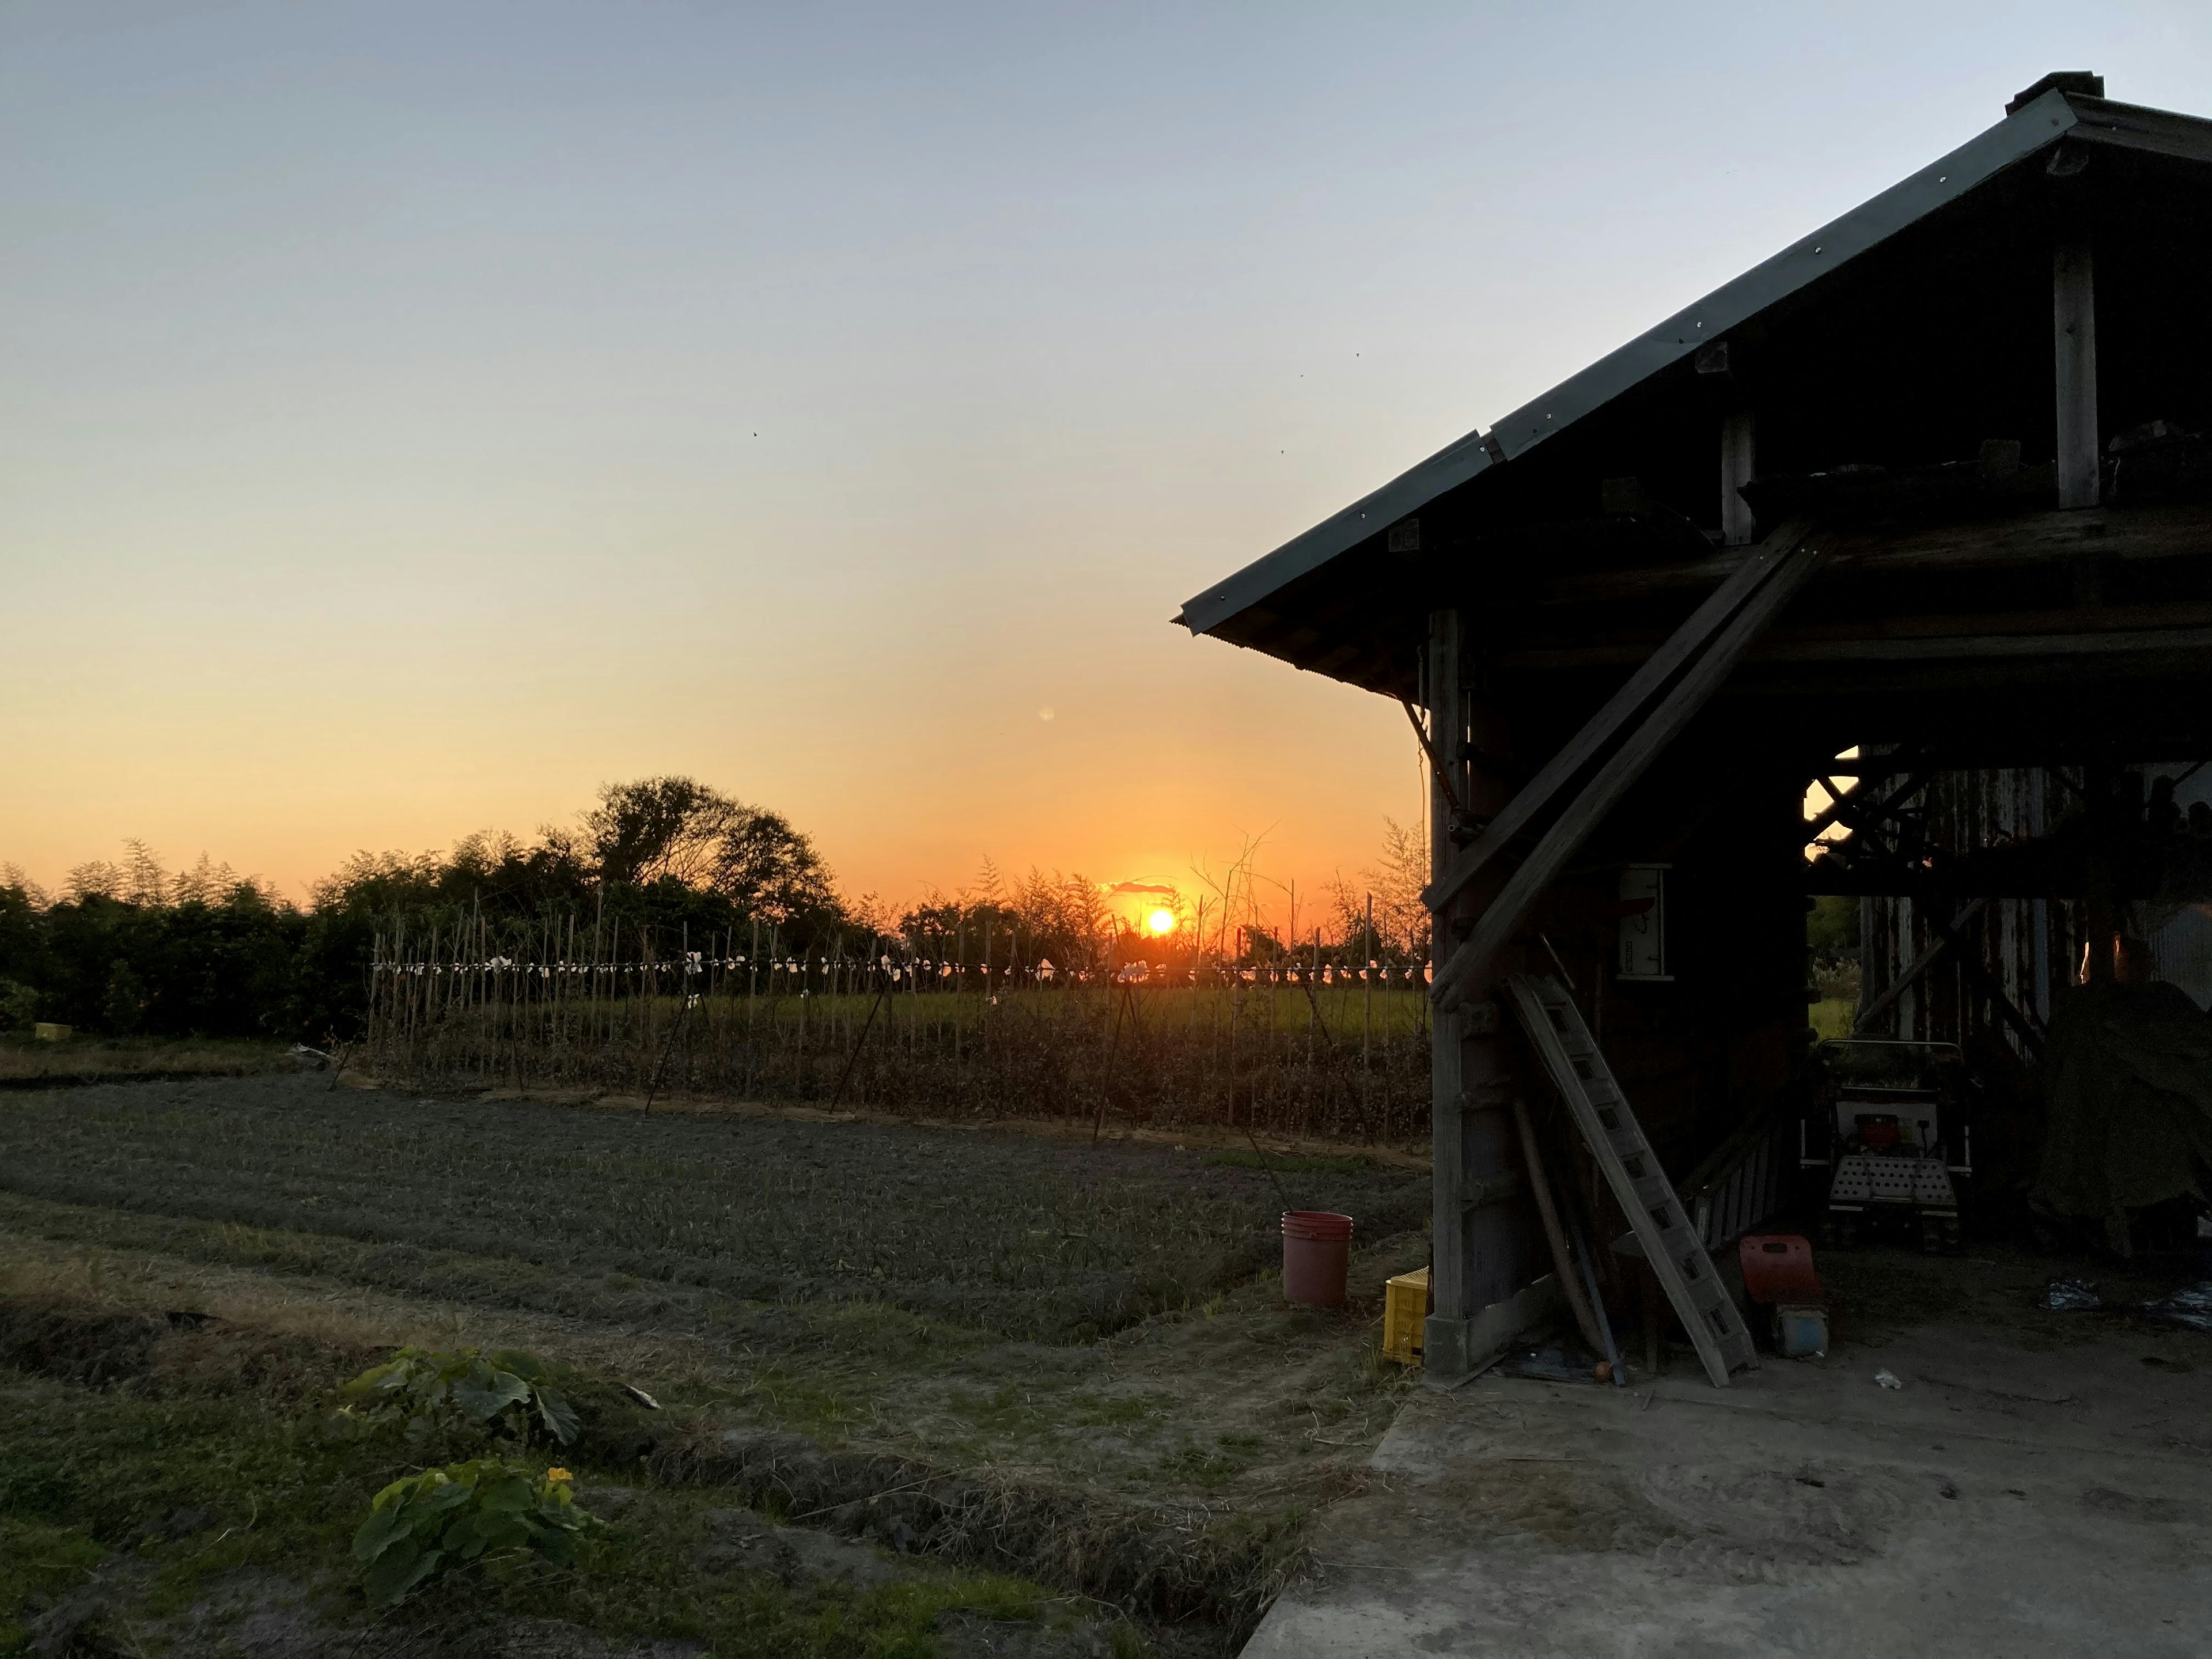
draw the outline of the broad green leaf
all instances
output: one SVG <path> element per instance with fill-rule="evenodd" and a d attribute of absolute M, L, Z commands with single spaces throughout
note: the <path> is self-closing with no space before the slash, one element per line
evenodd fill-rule
<path fill-rule="evenodd" d="M 536 1545 L 538 1554 L 550 1565 L 558 1567 L 565 1567 L 572 1564 L 575 1555 L 574 1535 L 567 1531 L 555 1529 L 547 1531 L 538 1538 Z"/>
<path fill-rule="evenodd" d="M 368 1568 L 364 1586 L 370 1606 L 380 1608 L 396 1604 L 434 1571 L 443 1557 L 439 1550 L 417 1551 L 410 1542 L 386 1551 Z"/>
<path fill-rule="evenodd" d="M 465 1559 L 472 1559 L 485 1551 L 520 1547 L 532 1543 L 536 1530 L 520 1516 L 484 1512 L 472 1517 L 470 1540 L 461 1552 Z"/>
<path fill-rule="evenodd" d="M 341 1393 L 349 1397 L 357 1397 L 373 1392 L 397 1388 L 404 1382 L 405 1366 L 403 1361 L 393 1360 L 366 1370 L 343 1386 Z"/>
<path fill-rule="evenodd" d="M 353 1553 L 356 1560 L 366 1563 L 375 1559 L 397 1540 L 408 1535 L 411 1529 L 411 1522 L 404 1512 L 397 1509 L 374 1509 L 358 1530 L 353 1546 Z"/>
<path fill-rule="evenodd" d="M 398 1504 L 419 1484 L 420 1477 L 409 1476 L 392 1482 L 378 1492 L 372 1502 L 372 1507 L 378 1510 L 389 1509 Z"/>
<path fill-rule="evenodd" d="M 434 1516 L 446 1513 L 467 1504 L 473 1495 L 473 1488 L 468 1484 L 459 1481 L 450 1481 L 426 1492 L 422 1502 L 422 1510 L 424 1514 Z"/>
<path fill-rule="evenodd" d="M 540 1382 L 545 1374 L 544 1365 L 535 1356 L 521 1351 L 501 1351 L 489 1357 L 492 1365 L 513 1373 L 532 1383 Z"/>
<path fill-rule="evenodd" d="M 518 1475 L 509 1475 L 496 1480 L 484 1483 L 480 1487 L 482 1508 L 489 1513 L 522 1514 L 535 1506 L 535 1495 L 532 1484 L 526 1478 Z"/>
<path fill-rule="evenodd" d="M 486 1421 L 508 1407 L 528 1401 L 530 1386 L 519 1376 L 480 1365 L 473 1369 L 470 1376 L 453 1386 L 453 1401 L 464 1412 L 478 1421 Z"/>
<path fill-rule="evenodd" d="M 576 1413 L 557 1392 L 541 1388 L 537 1391 L 539 1415 L 546 1428 L 558 1443 L 565 1446 L 574 1441 L 580 1429 L 580 1422 Z"/>

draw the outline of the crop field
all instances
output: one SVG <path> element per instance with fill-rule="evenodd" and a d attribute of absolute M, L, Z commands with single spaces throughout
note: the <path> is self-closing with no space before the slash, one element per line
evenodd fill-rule
<path fill-rule="evenodd" d="M 873 1301 L 1010 1336 L 1060 1341 L 1107 1333 L 1143 1316 L 1197 1302 L 1266 1265 L 1281 1188 L 1297 1207 L 1340 1209 L 1395 1232 L 1420 1226 L 1426 1191 L 1398 1171 L 1310 1168 L 1281 1176 L 1153 1148 L 854 1123 L 834 1126 L 742 1116 L 645 1116 L 495 1101 L 450 1103 L 271 1079 L 179 1085 L 160 1093 L 100 1088 L 33 1094 L 0 1113 L 0 1187 L 26 1197 L 380 1244 L 394 1264 L 441 1250 L 557 1269 L 579 1286 L 605 1274 L 692 1286 L 767 1305 L 834 1299 Z"/>
<path fill-rule="evenodd" d="M 997 981 L 948 963 L 902 966 L 882 962 L 770 964 L 769 971 L 690 958 L 629 963 L 380 962 L 372 977 L 368 1029 L 358 1060 L 380 1077 L 427 1088 L 479 1086 L 837 1103 L 940 1118 L 1073 1118 L 1150 1127 L 1239 1125 L 1282 1134 L 1389 1143 L 1426 1135 L 1428 1003 L 1415 968 L 1208 968 L 1125 982 L 1102 973 L 1044 978 L 1042 969 L 1000 969 Z"/>
<path fill-rule="evenodd" d="M 610 1486 L 630 1505 L 592 1568 L 547 1587 L 520 1580 L 483 1605 L 434 1595 L 401 1622 L 434 1648 L 453 1621 L 547 1609 L 575 1626 L 719 1653 L 1218 1652 L 1231 1650 L 1294 1551 L 1301 1516 L 1354 1478 L 1406 1378 L 1375 1352 L 1381 1278 L 1425 1261 L 1425 1173 L 1403 1161 L 1309 1146 L 1285 1154 L 1134 1140 L 731 1112 L 665 1114 L 345 1088 L 311 1074 L 0 1093 L 0 1455 L 53 1463 L 52 1437 L 120 1436 L 112 1414 L 153 1409 L 64 1367 L 11 1384 L 7 1308 L 185 1312 L 243 1345 L 305 1344 L 319 1387 L 393 1343 L 518 1345 L 573 1370 L 578 1397 L 613 1400 L 630 1383 L 659 1402 L 570 1455 L 585 1493 Z M 149 1518 L 69 1498 L 65 1478 L 35 1517 L 46 1571 L 0 1583 L 0 1634 L 107 1582 L 95 1568 Z M 288 1585 L 345 1625 L 348 1574 L 317 1526 L 374 1488 L 338 1460 L 295 1518 L 242 1558 L 229 1543 L 206 1559 Z M 1285 1205 L 1346 1210 L 1361 1226 L 1352 1304 L 1328 1315 L 1281 1304 L 1272 1223 Z M 857 1590 L 848 1574 L 766 1584 L 713 1553 L 734 1500 L 791 1531 L 825 1528 L 884 1583 Z M 107 1614 L 173 1637 L 179 1607 L 204 1620 L 222 1588 L 180 1543 L 160 1595 Z M 248 1514 L 289 1512 L 282 1496 L 227 1488 L 210 1499 L 195 1549 Z M 729 1452 L 729 1436 L 785 1436 L 770 1464 Z M 1030 1647 L 981 1643 L 977 1622 L 1018 1625 Z M 226 1408 L 197 1360 L 198 1412 Z M 865 1498 L 908 1504 L 896 1531 Z M 312 1388 L 279 1412 L 314 1418 Z M 168 1475 L 102 1475 L 112 1491 Z"/>

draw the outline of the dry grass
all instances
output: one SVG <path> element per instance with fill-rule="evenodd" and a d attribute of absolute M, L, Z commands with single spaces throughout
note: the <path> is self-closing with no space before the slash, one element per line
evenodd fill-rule
<path fill-rule="evenodd" d="M 208 1039 L 122 1038 L 77 1036 L 61 1042 L 40 1042 L 27 1036 L 0 1035 L 0 1086 L 27 1086 L 45 1083 L 227 1076 L 290 1073 L 298 1069 L 287 1045 L 249 1040 Z"/>

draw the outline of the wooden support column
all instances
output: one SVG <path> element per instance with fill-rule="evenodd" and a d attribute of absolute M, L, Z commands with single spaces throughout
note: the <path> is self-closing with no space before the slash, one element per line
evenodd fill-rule
<path fill-rule="evenodd" d="M 1466 1339 L 1468 1309 L 1466 1276 L 1462 1051 L 1466 1012 L 1456 1008 L 1437 1011 L 1432 1029 L 1432 1188 L 1431 1311 L 1425 1324 L 1424 1368 L 1441 1375 L 1457 1375 L 1469 1369 Z M 1431 613 L 1422 696 L 1428 712 L 1432 878 L 1441 877 L 1456 852 L 1453 837 L 1465 768 L 1461 757 L 1465 746 L 1460 615 L 1455 609 Z M 1452 944 L 1455 907 L 1448 905 L 1432 916 L 1431 959 L 1440 965 Z"/>
<path fill-rule="evenodd" d="M 2061 508 L 2095 507 L 2101 495 L 2094 270 L 2091 245 L 2087 231 L 2068 228 L 2059 233 L 2053 260 L 2054 333 L 2057 431 L 2057 471 Z"/>
<path fill-rule="evenodd" d="M 1437 1010 L 1432 1049 L 1433 1310 L 1425 1330 L 1425 1366 L 1435 1376 L 1459 1376 L 1487 1358 L 1530 1322 L 1533 1305 L 1525 1292 L 1534 1268 L 1511 1106 L 1517 1087 L 1518 1050 L 1510 1042 L 1498 1005 L 1485 999 Z M 1440 882 L 1476 823 L 1494 817 L 1511 798 L 1507 781 L 1469 762 L 1470 749 L 1489 757 L 1508 753 L 1509 735 L 1492 712 L 1468 693 L 1468 651 L 1457 611 L 1431 613 L 1424 692 L 1433 758 L 1431 875 Z M 1433 913 L 1437 961 L 1468 934 L 1477 916 L 1504 880 L 1502 871 L 1465 885 Z"/>
<path fill-rule="evenodd" d="M 1755 423 L 1753 413 L 1747 409 L 1725 415 L 1721 424 L 1721 520 L 1723 544 L 1731 546 L 1747 546 L 1755 539 L 1755 521 L 1752 508 L 1740 493 L 1741 487 L 1755 478 Z"/>

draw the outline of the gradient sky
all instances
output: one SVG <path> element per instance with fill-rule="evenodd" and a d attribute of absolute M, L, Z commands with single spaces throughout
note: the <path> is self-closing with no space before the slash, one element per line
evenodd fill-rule
<path fill-rule="evenodd" d="M 0 561 L 8 643 L 0 656 L 0 854 L 46 883 L 136 835 L 181 864 L 204 849 L 296 894 L 355 848 L 443 847 L 471 830 L 568 818 L 603 781 L 682 770 L 787 812 L 817 837 L 847 888 L 899 899 L 997 862 L 1168 880 L 1267 831 L 1268 868 L 1310 881 L 1374 859 L 1383 817 L 1420 811 L 1413 747 L 1395 706 L 1168 626 L 1182 599 L 1997 118 L 2006 97 L 2051 68 L 2098 69 L 2119 99 L 2212 110 L 2212 9 L 2203 5 L 1470 6 L 153 4 L 0 3 Z"/>

